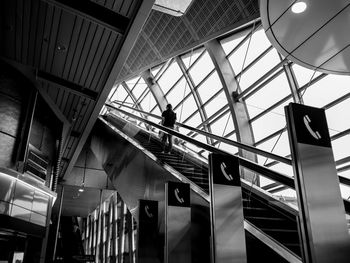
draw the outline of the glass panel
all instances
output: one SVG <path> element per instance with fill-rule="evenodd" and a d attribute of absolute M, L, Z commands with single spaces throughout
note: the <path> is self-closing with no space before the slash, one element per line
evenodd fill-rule
<path fill-rule="evenodd" d="M 231 115 L 230 111 L 229 113 L 226 114 L 212 124 L 210 125 L 212 133 L 219 136 L 223 136 L 229 133 L 235 129 Z M 226 126 L 226 130 L 225 128 Z"/>
<path fill-rule="evenodd" d="M 0 214 L 8 215 L 12 214 L 11 213 L 12 204 L 11 204 L 8 202 L 0 201 Z"/>
<path fill-rule="evenodd" d="M 286 125 L 285 117 L 284 112 L 284 105 L 281 105 L 265 115 L 258 119 L 253 122 L 252 123 L 253 133 L 254 131 L 255 142 L 257 142 L 280 129 L 285 127 Z"/>
<path fill-rule="evenodd" d="M 180 105 L 175 109 L 177 113 L 177 118 L 179 122 L 181 122 L 191 115 L 194 111 L 198 110 L 197 106 L 194 99 L 192 95 L 190 96 L 185 101 L 185 102 Z"/>
<path fill-rule="evenodd" d="M 281 74 L 270 82 L 265 86 L 253 95 L 246 99 L 247 108 L 249 113 L 250 118 L 254 117 L 271 106 L 278 101 L 290 94 L 290 90 L 287 79 L 285 74 Z"/>
<path fill-rule="evenodd" d="M 178 105 L 184 98 L 186 95 L 190 93 L 190 88 L 187 83 L 186 79 L 183 76 L 182 78 L 178 84 L 166 95 L 167 101 L 173 105 L 174 106 Z"/>
<path fill-rule="evenodd" d="M 263 143 L 258 145 L 257 148 L 269 152 L 271 152 L 280 156 L 284 157 L 290 155 L 290 149 L 288 135 L 287 131 L 284 131 L 281 136 L 277 136 Z M 274 160 L 268 159 L 265 157 L 258 155 L 258 160 L 260 164 L 265 164 Z"/>
<path fill-rule="evenodd" d="M 246 31 L 239 34 L 234 34 L 220 41 L 221 44 L 227 56 L 243 39 L 244 39 L 249 32 L 247 31 Z"/>
<path fill-rule="evenodd" d="M 142 78 L 140 80 L 133 89 L 132 92 L 134 96 L 136 99 L 137 100 L 138 100 L 144 91 L 147 87 L 147 85 Z"/>
<path fill-rule="evenodd" d="M 128 95 L 128 93 L 127 93 L 122 85 L 118 85 L 118 86 L 115 93 L 114 94 L 111 98 L 111 101 L 115 101 L 116 100 L 120 102 L 123 102 Z"/>
<path fill-rule="evenodd" d="M 301 87 L 308 83 L 309 83 L 309 81 L 315 78 L 321 74 L 321 72 L 316 71 L 316 74 L 315 71 L 314 71 L 298 65 L 297 64 L 293 64 L 292 68 L 298 82 L 299 87 Z"/>
<path fill-rule="evenodd" d="M 148 92 L 148 93 L 141 102 L 140 104 L 143 110 L 146 111 L 150 112 L 150 111 L 156 104 L 155 98 L 154 98 L 152 93 L 150 92 Z"/>
<path fill-rule="evenodd" d="M 245 65 L 248 65 L 261 54 L 268 48 L 272 45 L 271 44 L 270 42 L 267 38 L 264 30 L 262 28 L 255 32 L 251 38 L 249 47 L 246 58 Z M 247 43 L 250 40 L 248 39 Z"/>
<path fill-rule="evenodd" d="M 199 82 L 204 79 L 204 77 L 208 75 L 214 68 L 214 65 L 207 51 L 205 53 L 200 59 L 189 71 L 189 73 L 191 76 L 195 85 L 198 85 Z"/>
<path fill-rule="evenodd" d="M 151 69 L 151 72 L 154 77 L 156 77 L 157 74 L 163 65 L 164 64 L 157 66 Z"/>
<path fill-rule="evenodd" d="M 117 86 L 114 85 L 111 90 L 108 96 L 108 98 L 109 100 L 115 91 L 117 87 Z"/>
<path fill-rule="evenodd" d="M 195 128 L 201 124 L 202 122 L 202 120 L 200 116 L 199 112 L 197 113 L 184 123 L 187 125 Z"/>
<path fill-rule="evenodd" d="M 229 144 L 223 143 L 222 142 L 220 143 L 215 147 L 219 147 L 218 148 L 223 150 L 233 155 L 237 153 L 238 152 L 238 148 Z M 227 137 L 229 139 L 234 141 L 238 141 L 237 140 L 236 134 L 232 134 L 231 136 Z"/>
<path fill-rule="evenodd" d="M 255 82 L 280 62 L 280 60 L 276 51 L 272 50 L 269 52 L 262 58 L 258 61 L 251 67 L 241 76 L 238 79 L 242 91 L 249 87 L 251 85 Z"/>
<path fill-rule="evenodd" d="M 288 176 L 291 177 L 293 177 L 294 176 L 293 171 L 293 167 L 290 165 L 288 165 L 283 163 L 279 163 L 275 165 L 274 165 L 268 168 L 278 172 Z"/>
<path fill-rule="evenodd" d="M 191 51 L 181 56 L 181 58 L 184 64 L 187 69 L 194 63 L 204 50 L 204 49 L 202 46 L 201 48 L 194 50 Z"/>
<path fill-rule="evenodd" d="M 158 81 L 158 83 L 162 90 L 165 95 L 168 91 L 176 82 L 182 75 L 182 72 L 180 68 L 176 62 L 173 62 L 163 74 Z"/>
<path fill-rule="evenodd" d="M 350 99 L 348 99 L 326 110 L 326 116 L 328 125 L 330 132 L 331 135 L 345 130 L 349 128 L 350 128 Z"/>
<path fill-rule="evenodd" d="M 346 135 L 336 140 L 334 140 L 332 141 L 332 145 L 334 156 L 334 157 L 336 161 L 348 156 L 349 156 L 350 137 L 350 135 Z"/>
<path fill-rule="evenodd" d="M 221 91 L 217 96 L 204 107 L 205 110 L 208 118 L 218 111 L 220 108 L 217 106 L 220 105 L 225 105 L 227 104 L 227 100 L 225 95 L 223 91 Z"/>
<path fill-rule="evenodd" d="M 134 87 L 138 82 L 140 78 L 139 76 L 134 78 L 133 78 L 127 81 L 124 82 L 127 84 L 127 85 L 130 91 L 131 90 L 134 88 Z"/>
<path fill-rule="evenodd" d="M 209 99 L 217 92 L 221 89 L 222 89 L 222 85 L 218 75 L 216 71 L 207 79 L 207 80 L 198 87 L 198 91 L 200 98 L 201 96 L 202 103 L 204 103 Z"/>
<path fill-rule="evenodd" d="M 307 88 L 303 96 L 304 104 L 307 105 L 317 107 L 322 107 L 333 101 L 338 98 L 350 92 L 349 82 L 350 78 L 349 76 L 344 76 L 328 75 L 311 86 Z"/>

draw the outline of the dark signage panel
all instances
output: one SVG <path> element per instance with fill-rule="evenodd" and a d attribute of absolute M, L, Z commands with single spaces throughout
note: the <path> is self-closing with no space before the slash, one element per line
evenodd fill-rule
<path fill-rule="evenodd" d="M 318 146 L 331 147 L 331 143 L 324 109 L 321 109 L 294 103 L 290 103 L 286 108 L 292 114 L 294 121 L 294 125 L 297 142 L 307 144 L 314 145 Z"/>
<path fill-rule="evenodd" d="M 236 186 L 240 186 L 240 180 L 239 167 L 238 158 L 232 156 L 214 153 L 209 156 L 210 166 L 212 170 L 213 182 L 214 184 L 229 185 Z"/>
<path fill-rule="evenodd" d="M 168 182 L 168 205 L 171 206 L 190 207 L 190 185 L 185 183 L 172 182 Z"/>
<path fill-rule="evenodd" d="M 148 222 L 157 222 L 158 218 L 158 201 L 148 200 L 139 200 L 139 221 Z"/>

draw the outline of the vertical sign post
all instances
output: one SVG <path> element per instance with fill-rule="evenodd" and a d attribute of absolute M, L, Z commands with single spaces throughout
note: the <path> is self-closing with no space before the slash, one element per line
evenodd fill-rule
<path fill-rule="evenodd" d="M 158 201 L 146 200 L 139 200 L 139 218 L 138 231 L 138 235 L 137 258 L 137 263 L 155 263 L 160 262 L 158 255 L 158 232 Z"/>
<path fill-rule="evenodd" d="M 191 219 L 190 196 L 190 186 L 189 184 L 174 182 L 167 182 L 165 189 L 166 198 L 165 221 L 166 226 L 165 237 L 165 263 L 191 263 Z"/>
<path fill-rule="evenodd" d="M 211 216 L 211 230 L 213 241 L 213 262 L 218 263 L 238 263 L 247 262 L 246 255 L 246 249 L 243 212 L 242 197 L 242 193 L 240 179 L 238 157 L 214 153 L 209 155 L 210 176 Z"/>
<path fill-rule="evenodd" d="M 340 192 L 339 181 L 336 170 L 326 118 L 325 110 L 294 103 L 290 103 L 285 109 L 293 163 L 301 224 L 302 240 L 304 258 L 304 262 L 333 262 L 342 263 L 349 262 L 350 256 L 350 245 L 344 207 Z"/>

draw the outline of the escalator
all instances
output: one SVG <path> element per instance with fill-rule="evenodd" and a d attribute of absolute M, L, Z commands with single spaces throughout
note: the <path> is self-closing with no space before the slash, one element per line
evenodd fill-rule
<path fill-rule="evenodd" d="M 301 255 L 300 239 L 298 228 L 298 213 L 290 207 L 280 202 L 267 193 L 243 181 L 242 186 L 243 204 L 245 221 L 250 225 L 268 238 L 272 244 L 278 244 L 278 246 L 283 248 L 300 261 Z M 159 139 L 144 130 L 140 129 L 132 134 L 132 139 L 136 140 L 144 149 L 154 154 L 160 164 L 168 165 L 180 173 L 202 189 L 204 193 L 209 194 L 208 171 L 208 164 L 186 153 L 177 147 L 174 148 L 171 154 L 166 154 L 162 153 L 162 145 Z M 255 262 L 259 260 L 261 253 L 266 253 L 269 249 L 252 235 L 246 231 L 248 262 Z M 132 125 L 124 119 L 113 116 L 105 116 L 104 119 L 120 131 L 125 132 L 125 127 Z M 270 262 L 287 262 L 283 258 L 273 254 L 273 252 L 269 252 Z"/>

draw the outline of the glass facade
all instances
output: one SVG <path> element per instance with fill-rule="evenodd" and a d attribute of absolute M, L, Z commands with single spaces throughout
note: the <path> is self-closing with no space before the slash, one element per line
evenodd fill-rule
<path fill-rule="evenodd" d="M 282 57 L 271 45 L 266 37 L 261 25 L 258 23 L 250 28 L 216 39 L 221 45 L 232 68 L 235 81 L 239 88 L 236 100 L 245 105 L 247 118 L 245 121 L 252 131 L 252 137 L 253 145 L 258 148 L 290 159 L 290 150 L 286 126 L 284 107 L 292 102 L 323 108 L 326 112 L 338 174 L 350 180 L 350 153 L 349 149 L 350 141 L 350 76 L 330 75 L 310 70 L 295 64 Z M 188 125 L 235 141 L 241 127 L 235 127 L 235 117 L 229 108 L 225 87 L 218 74 L 219 67 L 214 63 L 205 45 L 189 51 L 158 66 L 150 69 L 156 82 L 162 90 L 167 101 L 173 105 L 178 117 L 178 121 Z M 162 110 L 140 76 L 119 84 L 114 88 L 109 97 L 109 102 L 118 101 L 130 106 L 159 115 Z M 237 153 L 238 149 L 232 145 L 217 141 L 187 130 L 180 128 L 180 131 L 198 140 L 212 145 L 233 154 Z M 292 167 L 258 155 L 257 159 L 260 164 L 293 177 Z M 188 150 L 195 151 L 206 159 L 207 154 L 204 150 L 185 144 Z M 341 185 L 343 198 L 350 198 L 350 190 L 348 186 Z M 288 195 L 295 197 L 295 191 L 274 191 L 274 195 Z M 262 178 L 259 182 L 268 189 L 269 180 Z M 126 108 L 119 104 L 118 107 Z"/>

